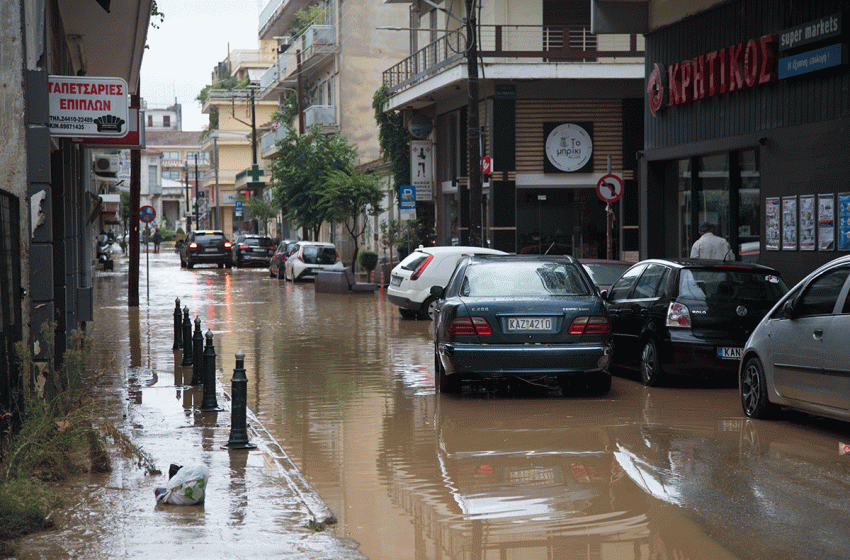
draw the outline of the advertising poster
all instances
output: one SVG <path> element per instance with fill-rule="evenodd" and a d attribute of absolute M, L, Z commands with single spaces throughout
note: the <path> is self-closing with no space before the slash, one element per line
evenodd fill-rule
<path fill-rule="evenodd" d="M 818 249 L 822 251 L 830 251 L 835 249 L 835 198 L 833 194 L 818 194 Z"/>
<path fill-rule="evenodd" d="M 797 196 L 782 197 L 782 250 L 796 250 L 798 246 L 798 229 L 797 206 Z"/>
<path fill-rule="evenodd" d="M 838 196 L 838 250 L 850 250 L 850 193 L 840 193 Z"/>
<path fill-rule="evenodd" d="M 765 245 L 767 250 L 780 250 L 780 222 L 779 197 L 767 197 L 765 201 Z"/>
<path fill-rule="evenodd" d="M 799 196 L 799 234 L 800 250 L 807 251 L 813 251 L 816 247 L 816 242 L 815 237 L 816 233 L 815 208 L 815 199 L 814 195 Z"/>

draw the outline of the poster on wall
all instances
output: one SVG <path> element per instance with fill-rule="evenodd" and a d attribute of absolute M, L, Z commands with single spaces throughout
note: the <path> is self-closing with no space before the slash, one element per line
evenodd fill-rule
<path fill-rule="evenodd" d="M 838 193 L 838 250 L 850 250 L 850 193 Z"/>
<path fill-rule="evenodd" d="M 798 234 L 797 199 L 795 195 L 790 197 L 782 197 L 782 250 L 797 250 Z"/>
<path fill-rule="evenodd" d="M 807 251 L 813 251 L 816 247 L 815 234 L 816 230 L 815 213 L 815 199 L 814 195 L 800 195 L 799 201 L 800 250 Z"/>
<path fill-rule="evenodd" d="M 822 251 L 830 251 L 835 249 L 835 199 L 834 194 L 818 194 L 818 249 Z"/>
<path fill-rule="evenodd" d="M 780 222 L 779 197 L 767 197 L 765 200 L 765 245 L 767 250 L 780 250 Z"/>

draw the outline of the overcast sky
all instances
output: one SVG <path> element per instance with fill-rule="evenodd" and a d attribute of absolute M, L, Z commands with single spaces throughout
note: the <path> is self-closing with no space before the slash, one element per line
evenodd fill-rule
<path fill-rule="evenodd" d="M 157 29 L 149 28 L 147 40 L 148 48 L 143 55 L 141 71 L 141 95 L 150 105 L 165 106 L 173 104 L 175 100 L 182 105 L 183 131 L 201 130 L 208 124 L 208 115 L 202 114 L 200 105 L 195 99 L 203 87 L 210 84 L 213 67 L 227 57 L 228 49 L 258 49 L 259 12 L 266 6 L 269 0 L 157 0 L 158 9 L 166 17 Z"/>

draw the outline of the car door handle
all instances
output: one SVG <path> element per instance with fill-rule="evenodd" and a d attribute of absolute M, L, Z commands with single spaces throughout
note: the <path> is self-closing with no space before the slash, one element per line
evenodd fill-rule
<path fill-rule="evenodd" d="M 813 338 L 816 340 L 821 340 L 823 336 L 823 330 L 819 328 L 813 331 Z"/>

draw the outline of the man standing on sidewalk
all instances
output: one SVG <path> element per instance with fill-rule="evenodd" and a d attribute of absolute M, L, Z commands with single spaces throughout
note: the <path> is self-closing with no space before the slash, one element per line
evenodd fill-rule
<path fill-rule="evenodd" d="M 700 238 L 693 244 L 690 256 L 692 258 L 709 259 L 726 261 L 727 260 L 735 260 L 735 256 L 731 249 L 730 244 L 724 239 L 714 234 L 716 224 L 705 222 L 699 228 Z"/>

